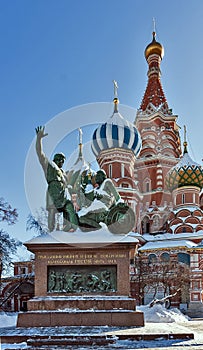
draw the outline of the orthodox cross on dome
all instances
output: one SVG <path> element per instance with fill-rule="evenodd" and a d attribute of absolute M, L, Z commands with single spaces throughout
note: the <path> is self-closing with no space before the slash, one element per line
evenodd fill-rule
<path fill-rule="evenodd" d="M 114 88 L 114 98 L 118 98 L 118 84 L 116 80 L 113 80 Z"/>
<path fill-rule="evenodd" d="M 152 20 L 153 22 L 153 30 L 152 35 L 153 37 L 152 42 L 155 42 L 156 40 L 156 24 L 154 16 Z"/>
<path fill-rule="evenodd" d="M 152 20 L 153 22 L 153 32 L 156 32 L 156 24 L 154 16 Z"/>
<path fill-rule="evenodd" d="M 80 128 L 78 128 L 79 134 L 79 143 L 82 144 L 82 136 L 83 132 L 82 134 L 82 129 Z"/>
<path fill-rule="evenodd" d="M 186 129 L 186 125 L 184 125 L 184 142 L 187 142 L 186 137 L 186 133 L 187 133 Z"/>
<path fill-rule="evenodd" d="M 82 156 L 82 133 L 83 135 L 82 130 L 81 128 L 78 128 L 79 134 L 79 158 L 83 157 Z"/>
<path fill-rule="evenodd" d="M 118 95 L 118 84 L 116 80 L 113 80 L 114 88 L 114 101 L 113 99 L 114 103 L 114 113 L 117 113 L 118 111 L 118 102 L 119 104 Z"/>
<path fill-rule="evenodd" d="M 156 35 L 156 24 L 154 16 L 152 20 L 153 22 L 153 34 L 152 32 L 153 36 L 153 39 L 155 39 Z"/>
<path fill-rule="evenodd" d="M 187 148 L 187 134 L 186 127 L 184 124 L 184 144 L 183 142 L 184 149 L 184 153 L 183 151 L 184 155 L 186 153 L 188 153 Z"/>

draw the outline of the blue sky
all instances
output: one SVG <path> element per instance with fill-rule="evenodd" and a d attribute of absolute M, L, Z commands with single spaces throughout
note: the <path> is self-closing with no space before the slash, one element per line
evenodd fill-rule
<path fill-rule="evenodd" d="M 26 199 L 24 187 L 24 171 L 26 158 L 35 134 L 34 130 L 36 126 L 46 124 L 56 115 L 71 108 L 88 103 L 109 102 L 113 100 L 113 78 L 118 81 L 120 102 L 135 109 L 139 108 L 147 82 L 147 66 L 144 56 L 144 49 L 151 40 L 153 27 L 152 17 L 156 20 L 157 40 L 163 44 L 166 52 L 161 65 L 162 75 L 162 83 L 170 108 L 179 116 L 178 125 L 187 125 L 190 156 L 198 162 L 202 164 L 202 111 L 203 91 L 202 87 L 203 75 L 203 47 L 202 43 L 203 31 L 203 0 L 196 0 L 189 2 L 182 0 L 159 1 L 135 0 L 98 0 L 0 0 L 0 95 L 1 145 L 0 149 L 1 169 L 0 176 L 1 190 L 0 195 L 18 209 L 19 219 L 16 225 L 6 230 L 23 241 L 29 237 L 25 232 L 26 218 L 30 211 Z M 77 147 L 77 137 L 67 145 L 67 150 Z M 78 116 L 77 124 L 85 125 L 86 121 Z M 97 115 L 94 123 L 98 122 Z"/>

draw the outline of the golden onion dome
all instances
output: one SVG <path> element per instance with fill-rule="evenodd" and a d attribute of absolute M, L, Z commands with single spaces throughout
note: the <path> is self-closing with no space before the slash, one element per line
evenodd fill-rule
<path fill-rule="evenodd" d="M 166 187 L 172 192 L 174 189 L 179 188 L 185 186 L 195 186 L 200 188 L 201 190 L 203 187 L 203 169 L 201 165 L 193 161 L 188 154 L 187 149 L 187 142 L 184 142 L 184 152 L 183 156 L 179 162 L 173 167 L 170 170 L 167 174 L 165 178 Z"/>
<path fill-rule="evenodd" d="M 153 38 L 151 43 L 146 47 L 145 51 L 145 55 L 146 61 L 150 55 L 155 54 L 159 55 L 161 59 L 163 58 L 164 54 L 164 48 L 160 43 L 156 41 L 156 35 L 155 31 L 151 34 L 153 34 Z"/>

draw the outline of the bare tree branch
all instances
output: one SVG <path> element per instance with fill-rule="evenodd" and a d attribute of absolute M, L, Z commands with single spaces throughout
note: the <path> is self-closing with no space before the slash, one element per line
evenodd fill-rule
<path fill-rule="evenodd" d="M 17 247 L 22 244 L 20 243 L 22 242 L 17 241 L 13 238 L 11 238 L 7 232 L 2 229 L 0 229 L 0 282 L 1 280 L 1 276 L 2 270 L 9 266 L 11 263 L 11 255 L 15 253 L 16 253 Z M 14 224 L 17 220 L 18 215 L 17 210 L 16 208 L 12 209 L 11 205 L 2 198 L 0 198 L 0 222 L 5 222 L 9 225 L 10 225 Z"/>
<path fill-rule="evenodd" d="M 8 224 L 14 224 L 17 220 L 18 215 L 17 210 L 16 208 L 12 209 L 11 205 L 2 198 L 0 198 L 0 221 L 5 222 Z"/>

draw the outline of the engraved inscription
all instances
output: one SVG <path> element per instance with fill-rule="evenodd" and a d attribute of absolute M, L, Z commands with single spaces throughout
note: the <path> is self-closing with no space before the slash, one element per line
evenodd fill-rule
<path fill-rule="evenodd" d="M 104 265 L 113 264 L 117 264 L 118 260 L 121 259 L 127 258 L 127 254 L 125 253 L 70 253 L 68 254 L 55 254 L 51 255 L 41 254 L 38 257 L 39 260 L 47 260 L 47 264 L 50 265 L 93 265 L 106 264 Z"/>

